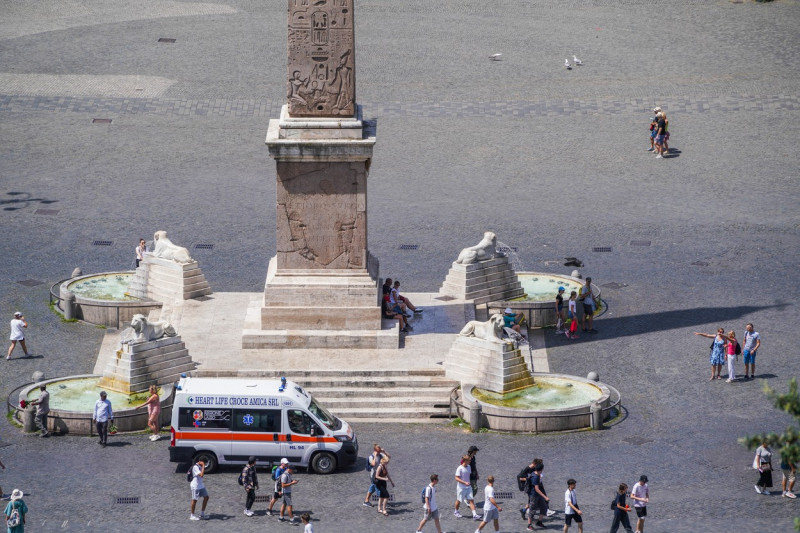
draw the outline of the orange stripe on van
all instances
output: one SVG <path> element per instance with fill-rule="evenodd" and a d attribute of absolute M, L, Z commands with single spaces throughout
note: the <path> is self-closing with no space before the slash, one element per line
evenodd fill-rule
<path fill-rule="evenodd" d="M 198 431 L 175 431 L 175 439 L 200 440 L 218 440 L 249 441 L 305 443 L 311 443 L 315 442 L 326 443 L 334 443 L 338 442 L 336 438 L 332 437 L 318 437 L 293 435 L 290 441 L 287 436 L 279 433 L 277 441 L 272 433 L 222 432 Z"/>

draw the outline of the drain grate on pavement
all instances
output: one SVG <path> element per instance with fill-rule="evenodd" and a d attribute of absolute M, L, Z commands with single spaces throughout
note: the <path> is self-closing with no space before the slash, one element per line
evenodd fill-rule
<path fill-rule="evenodd" d="M 456 298 L 452 296 L 446 295 L 442 295 L 444 296 L 440 296 L 433 298 L 442 301 L 448 301 L 455 300 Z"/>
<path fill-rule="evenodd" d="M 93 124 L 108 124 L 112 123 L 112 119 L 108 118 L 94 118 L 92 121 Z"/>
<path fill-rule="evenodd" d="M 271 499 L 271 495 L 269 494 L 263 494 L 261 495 L 256 495 L 255 498 L 254 502 L 257 503 L 268 503 Z"/>
<path fill-rule="evenodd" d="M 94 246 L 109 246 L 113 245 L 113 241 L 109 240 L 96 240 L 91 244 Z"/>
<path fill-rule="evenodd" d="M 496 499 L 503 500 L 508 500 L 513 499 L 513 492 L 511 491 L 495 491 L 494 496 Z"/>
<path fill-rule="evenodd" d="M 607 288 L 615 290 L 617 290 L 621 288 L 627 287 L 628 285 L 624 283 L 614 282 L 610 282 L 605 284 L 601 285 L 603 288 Z"/>
<path fill-rule="evenodd" d="M 638 246 L 647 247 L 651 246 L 651 241 L 649 240 L 633 240 L 629 242 L 631 246 Z"/>
<path fill-rule="evenodd" d="M 518 250 L 519 249 L 515 246 L 504 246 L 500 247 L 495 248 L 498 252 L 505 253 L 514 252 L 515 254 Z"/>
<path fill-rule="evenodd" d="M 201 244 L 197 244 L 193 247 L 196 249 L 205 250 L 212 250 L 214 246 L 213 244 L 207 243 L 202 243 Z"/>
<path fill-rule="evenodd" d="M 32 279 L 26 279 L 28 280 L 17 281 L 18 284 L 28 287 L 32 287 L 40 285 L 44 283 L 43 281 Z"/>
<path fill-rule="evenodd" d="M 119 505 L 140 504 L 140 496 L 128 496 L 126 497 L 115 497 L 115 504 Z"/>
<path fill-rule="evenodd" d="M 654 442 L 654 440 L 641 437 L 629 437 L 624 439 L 623 440 L 623 441 L 634 445 L 641 445 L 649 443 Z"/>
<path fill-rule="evenodd" d="M 375 494 L 371 496 L 370 501 L 374 502 L 378 502 L 379 498 L 377 494 Z M 396 501 L 395 500 L 394 494 L 390 494 L 388 501 L 392 502 Z"/>
<path fill-rule="evenodd" d="M 593 247 L 592 250 L 594 252 L 598 252 L 602 253 L 609 252 L 613 252 L 612 247 Z"/>
<path fill-rule="evenodd" d="M 166 43 L 171 44 L 176 42 L 176 39 L 174 38 L 162 38 L 164 37 L 158 39 L 159 44 L 160 43 Z"/>
<path fill-rule="evenodd" d="M 418 244 L 401 244 L 399 247 L 400 250 L 416 250 L 420 247 L 419 246 Z"/>
<path fill-rule="evenodd" d="M 60 211 L 60 209 L 47 209 L 41 208 L 36 210 L 35 209 L 34 214 L 41 215 L 58 215 Z"/>
<path fill-rule="evenodd" d="M 696 261 L 691 263 L 692 266 L 696 266 L 705 267 L 709 266 L 709 263 L 704 261 Z"/>

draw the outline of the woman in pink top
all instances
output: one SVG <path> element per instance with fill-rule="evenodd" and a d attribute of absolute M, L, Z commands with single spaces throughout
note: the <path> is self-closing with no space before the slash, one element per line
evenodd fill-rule
<path fill-rule="evenodd" d="M 728 332 L 726 337 L 727 341 L 725 348 L 725 358 L 727 363 L 728 373 L 728 378 L 726 382 L 730 383 L 736 380 L 734 365 L 736 358 L 736 347 L 738 343 L 735 336 L 735 332 L 732 330 Z"/>
<path fill-rule="evenodd" d="M 149 389 L 149 397 L 140 407 L 147 406 L 148 410 L 148 425 L 153 433 L 150 438 L 151 441 L 156 441 L 160 439 L 159 431 L 160 429 L 160 415 L 161 411 L 160 400 L 156 385 L 151 385 Z"/>

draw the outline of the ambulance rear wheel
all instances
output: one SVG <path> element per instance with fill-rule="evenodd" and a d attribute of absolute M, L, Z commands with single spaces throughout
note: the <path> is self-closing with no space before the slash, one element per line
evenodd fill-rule
<path fill-rule="evenodd" d="M 212 452 L 208 451 L 201 451 L 196 453 L 193 457 L 193 464 L 195 464 L 202 459 L 205 465 L 205 473 L 212 473 L 216 470 L 218 463 L 216 455 Z"/>
<path fill-rule="evenodd" d="M 331 474 L 336 469 L 337 461 L 334 455 L 326 452 L 322 452 L 317 454 L 312 461 L 312 469 L 318 474 L 324 475 Z"/>

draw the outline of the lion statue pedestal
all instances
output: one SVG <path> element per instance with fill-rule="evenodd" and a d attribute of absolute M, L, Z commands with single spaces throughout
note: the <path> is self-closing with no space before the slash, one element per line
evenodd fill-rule
<path fill-rule="evenodd" d="M 496 250 L 497 238 L 493 232 L 487 231 L 479 244 L 463 249 L 452 266 L 442 286 L 439 291 L 440 295 L 463 300 L 472 300 L 476 304 L 481 304 L 493 301 L 504 301 L 513 299 L 524 295 L 524 291 L 506 255 Z"/>
<path fill-rule="evenodd" d="M 469 383 L 486 390 L 503 393 L 525 387 L 533 384 L 533 378 L 521 352 L 510 340 L 501 338 L 503 321 L 501 314 L 495 314 L 487 322 L 471 321 L 466 324 L 452 345 L 444 361 L 445 374 L 447 378 Z"/>

